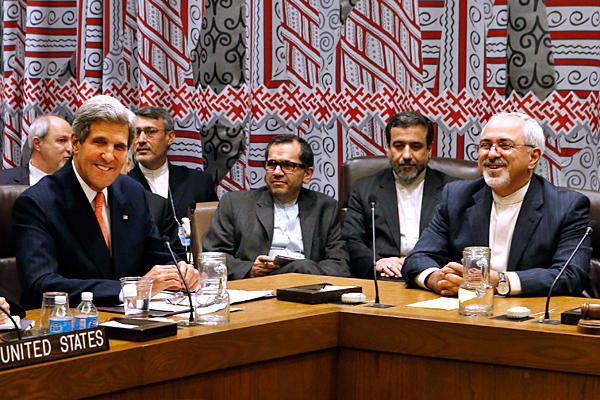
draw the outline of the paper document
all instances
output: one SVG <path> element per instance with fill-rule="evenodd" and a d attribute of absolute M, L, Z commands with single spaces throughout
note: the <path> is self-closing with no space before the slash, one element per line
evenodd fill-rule
<path fill-rule="evenodd" d="M 175 297 L 173 293 L 165 292 L 161 292 L 152 298 L 150 305 L 150 310 L 169 312 L 184 312 L 189 310 L 189 301 L 187 296 L 179 296 Z M 231 304 L 241 303 L 257 299 L 275 297 L 271 290 L 255 291 L 228 289 Z M 192 303 L 195 308 L 195 294 L 192 294 Z"/>
<path fill-rule="evenodd" d="M 409 304 L 407 306 L 413 307 L 424 308 L 436 309 L 449 310 L 454 310 L 459 308 L 459 303 L 457 298 L 440 297 L 435 299 Z"/>
<path fill-rule="evenodd" d="M 13 329 L 15 328 L 13 323 L 10 319 L 5 322 L 6 323 L 0 324 L 0 330 L 6 330 Z M 20 317 L 18 316 L 12 316 L 12 317 L 17 325 L 18 326 L 20 327 Z"/>

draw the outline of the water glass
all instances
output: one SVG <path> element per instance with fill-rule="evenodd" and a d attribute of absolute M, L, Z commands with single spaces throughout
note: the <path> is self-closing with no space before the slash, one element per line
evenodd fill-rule
<path fill-rule="evenodd" d="M 494 290 L 490 280 L 490 258 L 491 250 L 487 247 L 468 247 L 463 250 L 463 279 L 459 287 L 458 293 L 459 307 L 459 314 L 467 316 L 491 316 L 493 311 L 493 306 Z"/>
<path fill-rule="evenodd" d="M 69 300 L 68 293 L 64 292 L 44 292 L 43 295 L 39 323 L 39 330 L 49 330 L 49 317 L 51 313 L 55 306 L 55 296 L 66 296 L 66 305 L 69 309 Z"/>
<path fill-rule="evenodd" d="M 142 277 L 124 277 L 120 279 L 122 290 L 124 306 L 124 312 L 127 317 L 138 318 L 147 318 L 149 315 L 149 308 L 152 295 L 152 286 L 154 278 Z"/>
<path fill-rule="evenodd" d="M 217 252 L 203 252 L 198 255 L 197 260 L 197 265 L 200 276 L 200 287 L 196 294 L 196 306 L 195 313 L 197 322 L 202 325 L 219 325 L 229 323 L 229 316 L 230 300 L 227 288 L 227 277 L 226 254 Z"/>

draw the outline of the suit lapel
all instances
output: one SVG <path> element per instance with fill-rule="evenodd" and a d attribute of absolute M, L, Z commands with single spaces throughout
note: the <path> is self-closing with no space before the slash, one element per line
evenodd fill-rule
<path fill-rule="evenodd" d="M 315 229 L 319 221 L 317 221 L 317 213 L 311 212 L 316 203 L 316 200 L 311 192 L 302 188 L 298 198 L 298 206 L 304 252 L 305 258 L 312 259 L 312 246 Z"/>
<path fill-rule="evenodd" d="M 146 179 L 138 165 L 136 165 L 129 173 L 129 175 L 140 183 L 141 183 L 144 188 L 149 191 L 151 191 L 151 189 Z"/>
<path fill-rule="evenodd" d="M 398 202 L 394 176 L 390 167 L 386 173 L 382 175 L 379 184 L 380 192 L 378 195 L 378 201 L 376 214 L 381 213 L 384 217 L 390 236 L 399 250 L 400 246 L 400 225 L 398 209 Z M 371 217 L 369 213 L 369 221 Z"/>
<path fill-rule="evenodd" d="M 441 189 L 444 184 L 434 172 L 427 166 L 424 184 L 419 227 L 419 231 L 421 234 L 427 226 L 429 222 L 426 217 L 428 216 L 432 216 L 436 205 L 439 201 L 441 194 Z"/>
<path fill-rule="evenodd" d="M 266 247 L 270 249 L 272 241 L 273 236 L 274 224 L 274 207 L 272 198 L 266 187 L 259 192 L 256 204 L 256 213 L 257 217 L 265 232 L 267 239 Z"/>
<path fill-rule="evenodd" d="M 518 265 L 520 260 L 540 221 L 542 214 L 539 210 L 543 205 L 544 199 L 541 184 L 534 176 L 531 181 L 530 186 L 523 201 L 517 220 L 513 234 L 507 266 L 508 270 L 515 270 Z"/>
<path fill-rule="evenodd" d="M 131 230 L 126 226 L 132 222 L 128 211 L 131 207 L 124 194 L 114 188 L 114 183 L 108 190 L 109 197 L 111 228 L 111 243 L 113 260 L 121 260 L 122 263 L 129 253 L 128 248 L 128 240 L 123 235 Z M 119 276 L 116 266 L 120 263 L 115 262 L 112 274 L 114 275 L 113 279 Z"/>
<path fill-rule="evenodd" d="M 89 256 L 90 260 L 96 265 L 99 272 L 102 277 L 108 279 L 112 279 L 112 260 L 101 231 L 91 206 L 74 173 L 72 164 L 70 163 L 65 166 L 64 193 L 67 222 Z"/>
<path fill-rule="evenodd" d="M 474 246 L 489 246 L 489 232 L 490 216 L 492 201 L 491 189 L 486 184 L 477 192 L 473 196 L 473 205 L 466 210 L 467 223 L 470 229 L 472 244 Z"/>
<path fill-rule="evenodd" d="M 182 207 L 181 203 L 184 199 L 183 193 L 186 189 L 185 185 L 181 183 L 183 179 L 183 177 L 180 173 L 181 170 L 172 165 L 173 164 L 168 163 L 169 173 L 169 185 L 170 195 L 173 201 L 174 206 L 176 210 L 180 210 Z M 190 206 L 190 204 L 187 204 L 182 208 L 187 210 Z"/>

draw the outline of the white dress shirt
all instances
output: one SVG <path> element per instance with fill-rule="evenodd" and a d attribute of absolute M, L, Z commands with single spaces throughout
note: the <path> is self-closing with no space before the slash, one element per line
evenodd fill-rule
<path fill-rule="evenodd" d="M 274 226 L 273 237 L 269 254 L 271 258 L 280 255 L 296 258 L 304 258 L 304 252 L 301 225 L 300 226 L 299 210 L 297 201 L 285 204 L 274 200 Z"/>
<path fill-rule="evenodd" d="M 34 166 L 29 161 L 29 178 L 30 186 L 32 186 L 39 182 L 44 176 L 48 175 L 47 173 L 39 169 Z"/>
<path fill-rule="evenodd" d="M 493 200 L 490 217 L 489 236 L 489 246 L 491 250 L 491 255 L 490 264 L 491 268 L 499 272 L 505 272 L 510 285 L 510 295 L 517 295 L 521 293 L 521 283 L 517 273 L 513 271 L 506 272 L 513 234 L 523 200 L 529 187 L 529 181 L 525 186 L 508 196 L 502 197 L 492 191 Z"/>
<path fill-rule="evenodd" d="M 403 181 L 394 173 L 395 177 L 395 183 L 398 205 L 399 224 L 401 236 L 400 244 L 401 242 L 400 256 L 406 256 L 411 252 L 419 238 L 420 232 L 419 233 L 421 211 L 424 185 L 425 170 L 414 181 L 408 184 Z"/>
<path fill-rule="evenodd" d="M 157 170 L 152 170 L 145 168 L 140 162 L 139 166 L 141 171 L 145 177 L 147 181 L 152 192 L 159 195 L 164 198 L 168 198 L 169 190 L 169 174 L 168 163 L 167 161 L 161 166 Z"/>

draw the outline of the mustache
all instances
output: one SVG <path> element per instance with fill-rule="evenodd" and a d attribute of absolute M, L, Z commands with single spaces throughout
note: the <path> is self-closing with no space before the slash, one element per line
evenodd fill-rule
<path fill-rule="evenodd" d="M 417 166 L 417 164 L 411 161 L 402 161 L 395 164 L 399 167 L 406 166 Z"/>
<path fill-rule="evenodd" d="M 507 163 L 504 161 L 500 159 L 497 159 L 493 161 L 487 159 L 483 162 L 483 166 L 485 167 L 494 166 L 507 166 Z"/>

